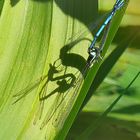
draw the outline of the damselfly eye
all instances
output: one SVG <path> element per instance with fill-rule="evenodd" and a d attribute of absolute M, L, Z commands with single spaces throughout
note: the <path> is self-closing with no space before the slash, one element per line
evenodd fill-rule
<path fill-rule="evenodd" d="M 90 54 L 93 60 L 94 58 L 95 60 L 97 53 L 95 49 L 94 48 L 90 53 Z"/>

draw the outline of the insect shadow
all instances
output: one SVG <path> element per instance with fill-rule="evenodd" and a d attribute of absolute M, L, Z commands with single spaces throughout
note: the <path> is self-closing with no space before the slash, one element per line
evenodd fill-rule
<path fill-rule="evenodd" d="M 83 67 L 85 66 L 86 62 L 86 60 L 80 55 L 74 53 L 70 53 L 70 50 L 78 43 L 84 40 L 92 41 L 87 38 L 83 38 L 72 42 L 62 47 L 62 48 L 60 51 L 60 56 L 61 64 L 57 65 L 59 66 L 61 65 L 65 67 L 64 74 L 55 78 L 51 79 L 51 81 L 57 81 L 57 83 L 58 87 L 49 94 L 44 96 L 44 95 L 40 98 L 42 105 L 40 103 L 39 111 L 41 107 L 41 106 L 45 106 L 43 104 L 44 100 L 45 100 L 49 97 L 56 93 L 58 93 L 56 98 L 57 102 L 58 103 L 54 102 L 53 107 L 51 107 L 51 112 L 50 110 L 48 114 L 50 114 L 48 118 L 48 115 L 47 114 L 41 126 L 41 129 L 45 126 L 54 115 L 55 113 L 62 104 L 64 99 L 65 99 L 69 92 L 72 93 L 75 98 L 75 94 L 76 95 L 80 85 L 82 81 L 80 80 L 84 79 Z M 70 73 L 67 73 L 67 67 L 73 67 L 77 69 L 77 70 L 74 74 Z M 55 121 L 56 119 L 55 123 L 58 121 L 57 118 L 54 118 Z M 73 91 L 71 92 L 70 91 L 73 87 Z M 59 95 L 63 95 L 61 97 L 61 99 Z M 46 88 L 42 88 L 42 90 L 45 89 Z M 39 114 L 43 114 L 41 113 L 36 113 Z M 41 90 L 41 92 L 42 94 L 43 92 Z M 46 85 L 43 86 L 46 87 Z M 75 62 L 77 63 L 74 63 Z"/>
<path fill-rule="evenodd" d="M 33 83 L 30 84 L 25 88 L 14 95 L 14 100 L 13 104 L 17 103 L 19 101 L 23 98 L 24 98 L 32 91 L 36 88 L 38 87 L 39 88 L 38 92 L 39 98 L 39 105 L 37 110 L 35 114 L 34 124 L 36 124 L 37 120 L 39 120 L 42 118 L 43 114 L 44 107 L 45 101 L 49 100 L 47 99 L 49 98 L 55 94 L 57 94 L 56 97 L 56 98 L 60 98 L 59 96 L 61 96 L 61 99 L 59 101 L 51 111 L 50 116 L 48 119 L 49 120 L 51 119 L 63 101 L 66 96 L 67 96 L 68 92 L 72 87 L 76 86 L 77 77 L 79 76 L 79 72 L 81 75 L 82 71 L 83 65 L 85 65 L 86 61 L 83 57 L 77 54 L 71 53 L 70 52 L 70 51 L 75 45 L 81 41 L 83 40 L 81 38 L 80 40 L 72 42 L 71 43 L 66 45 L 60 50 L 60 54 L 59 59 L 55 60 L 53 64 L 49 64 L 49 70 L 47 74 L 47 75 L 42 76 L 37 80 Z M 48 91 L 48 84 L 51 82 L 55 82 L 56 84 L 55 89 L 51 90 L 53 91 Z M 69 67 L 75 67 L 77 70 L 78 71 L 73 74 L 74 73 L 67 73 L 67 67 L 71 66 Z M 84 40 L 87 38 L 83 38 Z M 75 62 L 76 60 L 76 63 L 72 63 Z"/>
<path fill-rule="evenodd" d="M 41 83 L 42 82 L 44 82 L 39 92 L 39 100 L 42 101 L 47 99 L 51 96 L 58 92 L 60 93 L 64 93 L 68 88 L 72 86 L 75 80 L 76 79 L 74 75 L 70 73 L 62 75 L 55 77 L 53 76 L 56 74 L 57 74 L 63 70 L 57 70 L 59 66 L 56 66 L 57 59 L 54 63 L 49 65 L 50 67 L 47 75 L 41 77 L 37 80 L 34 82 L 30 84 L 25 88 L 17 93 L 13 96 L 15 100 L 13 103 L 14 104 L 21 100 L 21 99 L 25 97 L 33 90 L 38 87 Z M 48 94 L 46 96 L 48 83 L 51 81 L 52 82 L 56 81 L 56 83 L 58 86 L 58 87 Z"/>

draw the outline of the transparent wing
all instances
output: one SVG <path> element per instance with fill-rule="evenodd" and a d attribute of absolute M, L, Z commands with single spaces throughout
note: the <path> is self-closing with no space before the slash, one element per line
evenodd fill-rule
<path fill-rule="evenodd" d="M 96 29 L 98 28 L 98 27 L 102 22 L 105 18 L 105 16 L 106 18 L 108 14 L 108 13 L 101 16 L 94 22 L 91 22 L 88 26 L 87 24 L 88 29 L 82 28 L 84 29 L 82 29 L 76 33 L 71 37 L 68 39 L 67 44 L 71 44 L 69 43 L 74 42 L 81 39 L 82 38 L 86 36 L 91 32 L 92 32 Z"/>
<path fill-rule="evenodd" d="M 107 38 L 108 37 L 109 29 L 110 31 L 111 20 L 106 26 L 102 37 L 101 41 L 99 45 L 99 50 L 101 53 L 103 49 Z M 100 55 L 100 54 L 99 53 L 99 55 Z"/>

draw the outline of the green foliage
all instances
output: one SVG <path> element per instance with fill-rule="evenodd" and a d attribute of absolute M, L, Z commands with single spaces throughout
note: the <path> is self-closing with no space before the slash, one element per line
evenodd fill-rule
<path fill-rule="evenodd" d="M 93 34 L 90 30 L 89 23 L 97 21 L 98 15 L 98 2 L 91 0 L 87 1 L 83 0 L 71 1 L 72 0 L 65 1 L 53 0 L 8 0 L 4 1 L 1 1 L 0 35 L 0 139 L 4 139 L 8 140 L 13 139 L 25 140 L 32 139 L 30 140 L 57 139 L 64 140 L 75 119 L 84 101 L 86 102 L 90 99 L 92 100 L 94 97 L 91 96 L 93 92 L 92 88 L 97 89 L 110 70 L 128 46 L 134 39 L 135 35 L 129 35 L 122 39 L 121 47 L 119 47 L 111 53 L 109 57 L 108 56 L 109 61 L 101 61 L 95 64 L 89 71 L 83 83 L 77 81 L 75 82 L 83 68 L 88 55 L 86 51 L 93 38 Z M 127 6 L 127 3 L 125 7 L 116 14 L 111 23 L 108 35 L 104 45 L 105 45 L 102 55 L 105 55 L 116 33 Z M 89 102 L 84 110 L 92 110 L 91 115 L 92 114 L 105 111 L 105 108 L 98 108 L 99 104 L 98 101 L 94 103 Z M 77 41 L 78 42 L 71 43 L 71 37 L 81 30 L 88 30 L 89 34 L 88 36 L 84 36 Z M 95 96 L 96 98 L 105 98 L 104 104 L 108 105 L 106 93 L 110 90 L 107 89 L 101 97 Z M 106 83 L 102 85 L 102 87 L 106 86 Z M 68 135 L 73 135 L 73 131 Z M 118 117 L 114 115 L 113 119 Z M 97 82 L 98 78 L 102 79 Z M 117 43 L 119 46 L 119 42 L 117 39 Z M 107 71 L 103 71 L 105 67 Z M 113 86 L 111 82 L 109 86 Z M 91 106 L 95 106 L 94 110 Z M 113 97 L 109 99 L 112 101 Z M 81 80 L 83 77 L 79 77 Z M 88 124 L 90 120 L 86 122 Z M 101 23 L 97 26 L 98 28 Z M 78 86 L 79 82 L 81 85 Z M 127 80 L 123 82 L 126 83 Z"/>

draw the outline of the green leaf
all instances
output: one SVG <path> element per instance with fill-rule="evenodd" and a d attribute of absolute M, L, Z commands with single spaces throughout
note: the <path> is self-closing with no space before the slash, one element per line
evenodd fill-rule
<path fill-rule="evenodd" d="M 0 112 L 0 139 L 6 138 L 6 140 L 15 139 L 30 139 L 34 140 L 43 139 L 65 139 L 66 136 L 72 124 L 74 119 L 78 113 L 90 86 L 95 76 L 100 64 L 95 64 L 93 68 L 89 72 L 85 80 L 84 84 L 80 87 L 73 84 L 78 75 L 77 72 L 82 71 L 87 55 L 86 51 L 90 42 L 88 41 L 93 38 L 90 33 L 90 37 L 84 38 L 74 46 L 67 46 L 67 43 L 70 37 L 76 32 L 86 27 L 89 22 L 96 19 L 97 15 L 97 1 L 90 0 L 88 3 L 84 1 L 70 1 L 32 0 L 6 0 L 4 3 L 1 14 L 0 25 L 0 31 L 1 35 L 0 40 Z M 121 11 L 116 16 L 111 24 L 111 28 L 108 39 L 106 44 L 110 44 L 115 33 L 119 25 L 119 23 L 125 11 Z M 106 45 L 104 52 L 105 53 L 109 45 Z M 77 89 L 81 88 L 81 92 Z M 88 46 L 85 48 L 82 46 Z"/>

